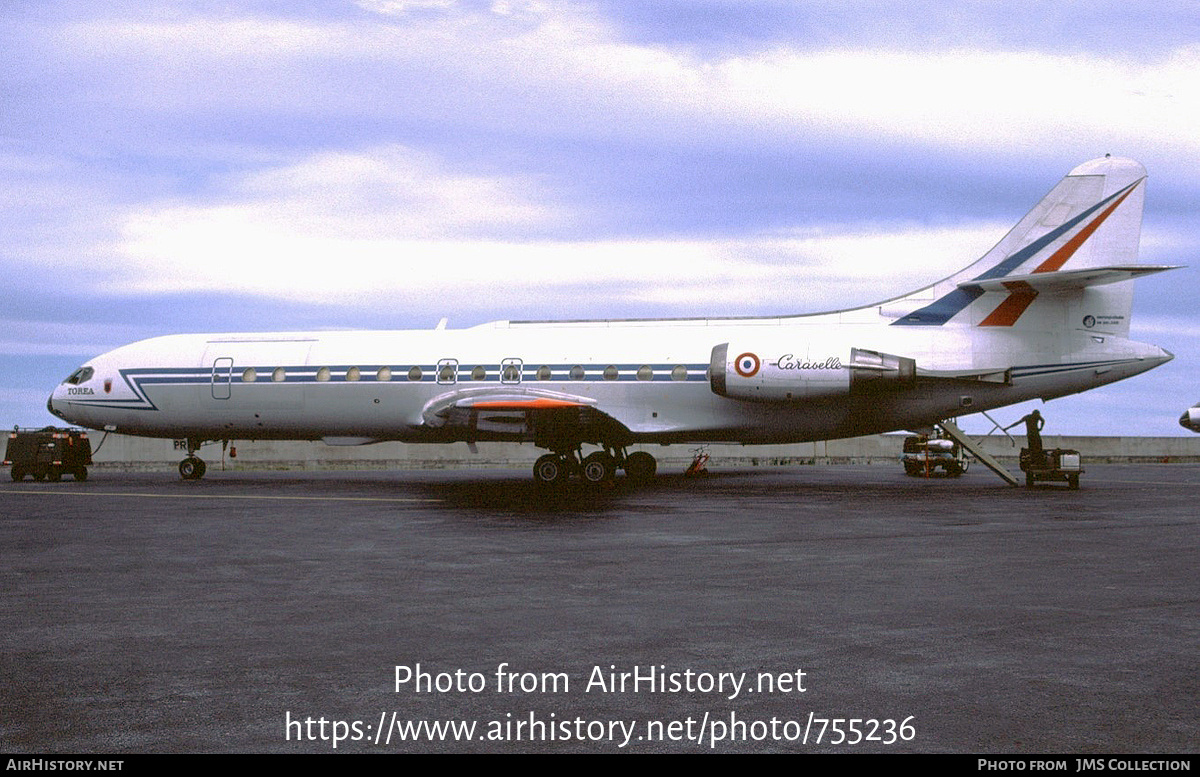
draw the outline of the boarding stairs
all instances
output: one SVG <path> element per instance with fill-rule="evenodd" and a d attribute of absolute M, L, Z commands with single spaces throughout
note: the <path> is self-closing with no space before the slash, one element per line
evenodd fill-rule
<path fill-rule="evenodd" d="M 1011 485 L 1016 486 L 1020 485 L 1019 479 L 1002 466 L 999 461 L 989 454 L 956 425 L 949 420 L 942 420 L 936 424 L 944 433 L 948 437 L 952 439 L 968 451 L 978 460 Z"/>

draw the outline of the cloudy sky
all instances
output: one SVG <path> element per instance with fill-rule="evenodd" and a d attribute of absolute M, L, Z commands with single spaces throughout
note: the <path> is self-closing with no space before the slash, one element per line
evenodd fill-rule
<path fill-rule="evenodd" d="M 142 337 L 196 331 L 433 327 L 444 315 L 455 328 L 503 318 L 787 314 L 871 303 L 940 278 L 981 256 L 1072 166 L 1105 153 L 1134 157 L 1150 170 L 1141 261 L 1192 266 L 1139 281 L 1131 335 L 1174 351 L 1175 362 L 1131 381 L 1047 405 L 1047 433 L 1182 435 L 1178 415 L 1200 398 L 1200 318 L 1196 303 L 1200 258 L 1200 21 L 1193 1 L 1138 3 L 763 1 L 473 0 L 17 2 L 0 4 L 0 422 L 33 426 L 55 421 L 43 408 L 52 387 L 91 355 Z M 1024 407 L 994 413 L 1007 423 Z"/>

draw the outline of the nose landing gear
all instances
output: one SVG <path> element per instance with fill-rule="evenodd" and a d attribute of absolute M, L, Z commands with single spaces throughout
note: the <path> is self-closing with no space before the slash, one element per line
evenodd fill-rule
<path fill-rule="evenodd" d="M 195 454 L 205 442 L 197 438 L 188 438 L 186 442 L 188 455 L 184 460 L 179 463 L 178 467 L 181 478 L 185 480 L 197 480 L 203 478 L 207 468 L 206 463 Z M 228 441 L 223 441 L 226 446 Z"/>
<path fill-rule="evenodd" d="M 187 480 L 202 479 L 206 471 L 206 465 L 203 460 L 190 454 L 188 457 L 181 461 L 178 468 L 182 479 Z"/>

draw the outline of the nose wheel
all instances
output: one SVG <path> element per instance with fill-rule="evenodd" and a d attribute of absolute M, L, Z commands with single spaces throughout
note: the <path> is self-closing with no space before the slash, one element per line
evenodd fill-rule
<path fill-rule="evenodd" d="M 182 479 L 187 480 L 197 480 L 203 478 L 206 471 L 206 465 L 203 460 L 195 456 L 189 456 L 179 463 L 179 472 Z"/>

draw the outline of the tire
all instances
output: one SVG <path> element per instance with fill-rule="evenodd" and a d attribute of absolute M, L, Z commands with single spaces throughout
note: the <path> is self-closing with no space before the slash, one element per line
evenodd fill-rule
<path fill-rule="evenodd" d="M 584 458 L 580 467 L 580 473 L 584 482 L 591 485 L 597 485 L 612 481 L 615 475 L 616 466 L 615 459 L 607 453 L 598 451 Z"/>
<path fill-rule="evenodd" d="M 88 472 L 86 467 L 77 467 L 74 471 L 74 479 L 77 481 L 86 481 L 88 476 Z"/>
<path fill-rule="evenodd" d="M 1071 490 L 1078 490 L 1079 486 L 1079 474 L 1069 474 L 1068 477 L 1068 485 Z"/>
<path fill-rule="evenodd" d="M 204 461 L 194 456 L 190 456 L 179 463 L 179 467 L 180 477 L 186 480 L 200 479 L 205 475 L 206 467 Z"/>
<path fill-rule="evenodd" d="M 638 451 L 627 456 L 624 465 L 624 470 L 627 477 L 632 480 L 643 482 L 653 479 L 656 473 L 657 462 L 651 454 Z"/>
<path fill-rule="evenodd" d="M 1027 471 L 1026 476 L 1026 488 L 1032 488 L 1035 482 L 1033 474 Z"/>
<path fill-rule="evenodd" d="M 13 465 L 11 469 L 11 477 L 13 481 L 20 482 L 24 479 L 26 473 L 24 468 L 19 465 Z"/>
<path fill-rule="evenodd" d="M 538 485 L 547 486 L 555 486 L 560 485 L 566 481 L 568 473 L 566 461 L 563 457 L 553 454 L 546 454 L 537 459 L 533 468 L 534 478 Z"/>
<path fill-rule="evenodd" d="M 51 466 L 48 471 L 46 477 L 51 482 L 60 482 L 63 474 L 61 468 L 55 466 Z"/>

